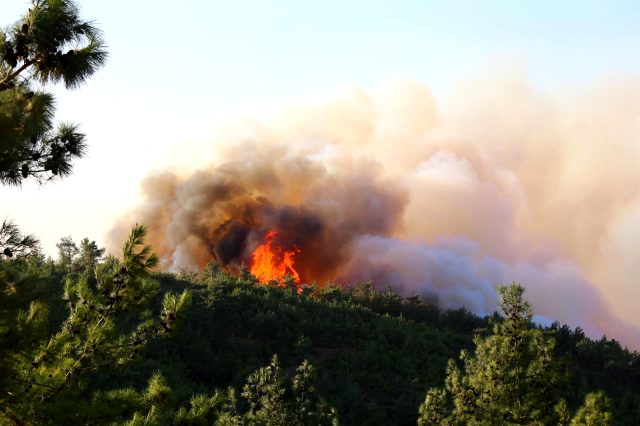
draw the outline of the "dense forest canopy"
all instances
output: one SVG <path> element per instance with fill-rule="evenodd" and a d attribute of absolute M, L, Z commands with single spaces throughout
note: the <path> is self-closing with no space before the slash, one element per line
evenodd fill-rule
<path fill-rule="evenodd" d="M 640 414 L 640 355 L 626 350 L 613 339 L 590 340 L 579 330 L 558 324 L 545 328 L 534 326 L 520 286 L 505 287 L 506 311 L 482 319 L 466 310 L 444 311 L 416 297 L 405 300 L 391 289 L 379 291 L 366 283 L 347 288 L 303 286 L 300 293 L 294 281 L 261 284 L 248 273 L 235 277 L 215 263 L 198 273 L 150 274 L 144 271 L 153 258 L 144 248 L 139 228 L 124 245 L 123 260 L 108 257 L 98 262 L 85 250 L 68 259 L 48 260 L 38 252 L 0 262 L 4 288 L 1 299 L 2 413 L 7 424 L 211 424 L 333 424 L 415 424 L 419 418 L 427 425 L 437 412 L 442 425 L 451 413 L 465 424 L 497 424 L 495 418 L 519 396 L 529 401 L 523 418 L 505 418 L 506 424 L 625 424 L 633 424 Z M 578 422 L 590 412 L 600 415 L 601 423 Z M 525 372 L 523 383 L 513 383 L 515 371 Z M 456 360 L 461 350 L 465 352 L 461 363 Z"/>

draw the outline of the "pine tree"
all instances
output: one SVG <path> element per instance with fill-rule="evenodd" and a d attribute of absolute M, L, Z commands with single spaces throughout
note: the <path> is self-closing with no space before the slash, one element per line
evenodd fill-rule
<path fill-rule="evenodd" d="M 32 6 L 24 16 L 7 31 L 0 31 L 0 184 L 19 185 L 25 179 L 31 177 L 42 183 L 54 177 L 68 175 L 72 169 L 72 160 L 81 157 L 85 150 L 85 137 L 75 124 L 61 123 L 56 127 L 53 122 L 55 108 L 53 95 L 42 90 L 44 84 L 63 82 L 67 88 L 75 88 L 83 83 L 106 62 L 107 55 L 100 31 L 90 22 L 81 19 L 76 5 L 71 0 L 33 0 Z"/>
<path fill-rule="evenodd" d="M 296 373 L 289 385 L 275 354 L 269 365 L 259 369 L 249 376 L 243 388 L 241 395 L 248 404 L 246 411 L 240 410 L 233 390 L 229 392 L 227 411 L 221 414 L 221 424 L 230 425 L 260 425 L 265 426 L 294 425 L 298 426 L 309 425 L 338 425 L 338 420 L 336 411 L 325 403 L 323 399 L 318 396 L 313 382 L 315 371 L 314 367 L 306 360 L 296 369 Z"/>
<path fill-rule="evenodd" d="M 58 263 L 65 268 L 66 272 L 69 273 L 72 271 L 72 265 L 79 251 L 76 244 L 70 236 L 66 237 L 62 237 L 56 245 L 58 249 Z"/>
<path fill-rule="evenodd" d="M 504 318 L 493 323 L 493 334 L 488 337 L 475 336 L 474 341 L 476 347 L 475 354 L 471 355 L 465 351 L 461 352 L 462 371 L 452 359 L 448 363 L 445 385 L 446 391 L 438 389 L 429 390 L 419 412 L 419 424 L 468 425 L 544 425 L 567 424 L 569 417 L 566 403 L 559 394 L 563 373 L 558 362 L 554 358 L 554 338 L 533 327 L 531 323 L 533 314 L 529 303 L 522 298 L 525 288 L 515 284 L 499 287 L 500 309 Z M 610 419 L 602 394 L 596 403 L 592 395 L 588 395 L 586 405 L 578 411 L 577 418 L 586 410 L 592 418 Z M 571 424 L 586 424 L 574 419 Z M 453 406 L 449 405 L 448 397 L 452 400 Z"/>
<path fill-rule="evenodd" d="M 571 426 L 606 426 L 611 424 L 610 404 L 604 392 L 600 391 L 598 392 L 591 393 L 586 396 L 584 405 L 578 410 L 571 422 Z"/>
<path fill-rule="evenodd" d="M 27 255 L 33 251 L 37 251 L 39 245 L 39 241 L 35 236 L 27 234 L 23 234 L 15 223 L 11 220 L 5 219 L 0 227 L 0 259 L 5 258 L 10 258 L 14 256 L 23 256 Z"/>
<path fill-rule="evenodd" d="M 240 426 L 244 425 L 259 426 L 301 426 L 338 425 L 336 410 L 330 407 L 319 397 L 313 384 L 315 370 L 307 360 L 296 368 L 296 375 L 289 381 L 283 371 L 275 355 L 269 365 L 258 369 L 248 377 L 241 394 L 244 401 L 238 401 L 235 391 L 232 387 L 226 392 L 214 391 L 212 395 L 198 394 L 192 396 L 188 407 L 176 405 L 174 392 L 161 372 L 154 373 L 148 383 L 147 389 L 142 393 L 129 393 L 127 397 L 136 401 L 146 410 L 137 410 L 129 420 L 124 424 L 128 426 L 175 425 L 201 425 Z"/>
<path fill-rule="evenodd" d="M 104 254 L 105 250 L 104 248 L 99 248 L 96 242 L 92 241 L 85 237 L 81 240 L 79 248 L 78 256 L 76 260 L 76 268 L 81 272 L 91 272 L 97 265 Z"/>
<path fill-rule="evenodd" d="M 169 333 L 175 328 L 181 311 L 189 304 L 191 294 L 186 291 L 179 295 L 165 293 L 162 304 L 162 312 L 155 318 L 149 310 L 150 301 L 158 292 L 158 285 L 148 274 L 159 261 L 144 242 L 146 231 L 143 226 L 135 226 L 123 247 L 121 261 L 111 256 L 96 268 L 95 285 L 90 284 L 84 276 L 67 278 L 63 294 L 69 311 L 58 332 L 49 335 L 49 308 L 43 300 L 32 300 L 26 312 L 2 311 L 2 318 L 10 320 L 14 331 L 7 336 L 0 332 L 3 344 L 10 338 L 13 345 L 2 357 L 6 364 L 1 368 L 6 375 L 0 401 L 0 425 L 8 421 L 14 424 L 50 423 L 70 415 L 64 408 L 80 399 L 87 384 L 82 378 L 101 369 L 110 368 L 130 362 L 151 339 Z M 16 319 L 6 317 L 15 312 Z"/>

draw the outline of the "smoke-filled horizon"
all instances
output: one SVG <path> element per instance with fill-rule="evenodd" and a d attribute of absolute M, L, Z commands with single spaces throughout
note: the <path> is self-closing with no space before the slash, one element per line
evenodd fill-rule
<path fill-rule="evenodd" d="M 180 172 L 167 171 L 148 176 L 142 187 L 144 202 L 113 229 L 114 242 L 134 220 L 149 225 L 150 240 L 166 268 L 201 267 L 213 259 L 233 269 L 251 261 L 251 253 L 271 230 L 278 231 L 276 243 L 286 250 L 299 249 L 295 264 L 303 282 L 350 282 L 372 280 L 376 286 L 394 285 L 404 296 L 419 294 L 445 308 L 464 306 L 479 314 L 489 314 L 497 308 L 495 288 L 499 283 L 522 282 L 541 322 L 556 320 L 583 328 L 592 337 L 611 336 L 634 348 L 640 348 L 640 315 L 633 305 L 640 295 L 634 266 L 638 264 L 637 235 L 640 226 L 640 145 L 636 142 L 640 133 L 640 79 L 605 83 L 559 98 L 535 91 L 520 77 L 488 79 L 469 86 L 444 105 L 437 104 L 425 87 L 410 82 L 388 94 L 375 96 L 358 89 L 326 105 L 300 107 L 267 124 L 250 120 L 235 125 L 210 144 L 210 165 Z"/>

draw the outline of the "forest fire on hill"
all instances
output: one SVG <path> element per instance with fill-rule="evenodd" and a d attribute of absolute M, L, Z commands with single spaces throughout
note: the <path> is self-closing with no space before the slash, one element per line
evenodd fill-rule
<path fill-rule="evenodd" d="M 117 226 L 112 237 L 117 242 L 135 220 L 149 226 L 149 240 L 166 270 L 200 269 L 213 260 L 233 272 L 247 264 L 259 281 L 281 280 L 288 272 L 297 283 L 340 284 L 371 281 L 378 287 L 393 286 L 403 296 L 417 295 L 444 308 L 465 307 L 478 314 L 490 314 L 497 308 L 496 284 L 521 281 L 542 321 L 553 319 L 575 326 L 579 325 L 591 336 L 614 333 L 630 345 L 640 346 L 637 329 L 640 320 L 630 304 L 632 286 L 620 284 L 636 275 L 631 265 L 625 281 L 616 275 L 632 262 L 635 247 L 626 236 L 635 232 L 635 217 L 640 218 L 639 195 L 635 157 L 600 141 L 618 137 L 620 146 L 636 139 L 636 129 L 623 124 L 636 121 L 638 91 L 603 92 L 593 99 L 556 108 L 553 100 L 538 95 L 521 80 L 506 80 L 469 87 L 469 92 L 444 109 L 439 108 L 423 86 L 411 84 L 387 96 L 376 97 L 358 90 L 325 106 L 297 109 L 270 124 L 252 120 L 234 123 L 181 169 L 153 174 L 142 184 L 143 203 Z M 614 297 L 622 317 L 634 318 L 634 326 L 619 320 L 609 304 Z M 621 227 L 613 220 L 621 214 L 623 201 L 628 204 L 628 221 Z M 611 126 L 609 110 L 620 110 L 619 126 Z M 627 245 L 626 257 L 613 255 Z"/>
<path fill-rule="evenodd" d="M 274 243 L 274 239 L 277 235 L 277 231 L 271 230 L 265 236 L 265 242 L 259 245 L 252 253 L 252 263 L 249 271 L 257 278 L 260 283 L 265 284 L 274 281 L 282 283 L 287 276 L 291 277 L 298 286 L 300 283 L 300 277 L 295 268 L 295 256 L 301 252 L 298 250 L 286 250 Z"/>

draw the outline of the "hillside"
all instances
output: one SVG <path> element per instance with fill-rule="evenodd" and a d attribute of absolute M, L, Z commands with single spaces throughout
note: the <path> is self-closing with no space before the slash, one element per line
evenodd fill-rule
<path fill-rule="evenodd" d="M 160 372 L 172 394 L 164 410 L 174 411 L 189 406 L 194 394 L 211 395 L 219 400 L 216 410 L 224 408 L 223 392 L 233 387 L 239 396 L 249 374 L 269 364 L 273 354 L 277 355 L 284 374 L 292 378 L 298 365 L 307 359 L 316 369 L 315 385 L 319 395 L 337 411 L 340 424 L 415 424 L 419 407 L 429 387 L 442 386 L 448 359 L 457 357 L 462 348 L 473 348 L 472 335 L 488 333 L 489 318 L 480 318 L 464 310 L 442 311 L 418 298 L 403 299 L 392 290 L 377 291 L 368 283 L 344 289 L 332 286 L 304 288 L 299 295 L 294 284 L 288 287 L 259 285 L 252 276 L 234 277 L 212 263 L 205 271 L 195 274 L 154 274 L 159 290 L 151 301 L 152 311 L 144 315 L 150 317 L 160 312 L 163 293 L 190 290 L 192 303 L 180 313 L 176 328 L 169 336 L 152 339 L 136 357 L 106 368 L 94 368 L 81 373 L 81 381 L 43 416 L 54 423 L 82 423 L 105 424 L 124 422 L 147 410 L 149 401 L 144 398 L 151 377 Z M 640 355 L 623 349 L 615 340 L 590 340 L 579 330 L 572 330 L 565 326 L 554 326 L 544 331 L 557 337 L 556 352 L 564 361 L 567 371 L 564 393 L 574 410 L 589 391 L 603 389 L 611 399 L 614 424 L 633 424 L 640 415 Z M 62 294 L 63 274 L 50 262 L 47 277 L 40 276 L 40 293 L 30 294 L 22 303 L 39 298 L 48 299 L 51 307 L 49 330 L 58 329 L 65 310 Z M 130 317 L 124 315 L 117 321 L 125 329 L 134 327 Z M 6 274 L 9 265 L 2 266 Z"/>

